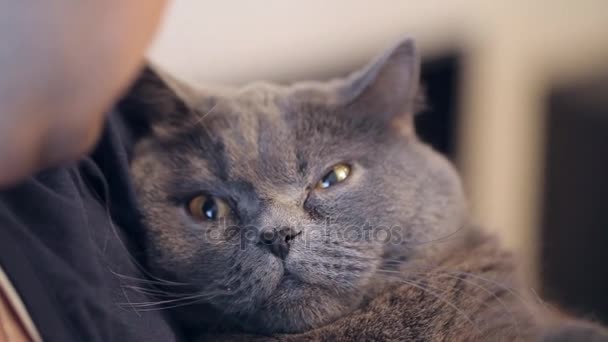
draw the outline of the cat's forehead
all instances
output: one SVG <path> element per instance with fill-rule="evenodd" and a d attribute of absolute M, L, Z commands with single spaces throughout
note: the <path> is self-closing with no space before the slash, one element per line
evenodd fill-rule
<path fill-rule="evenodd" d="M 193 113 L 201 118 L 196 130 L 197 137 L 196 142 L 197 147 L 204 147 L 197 156 L 210 164 L 222 164 L 224 177 L 234 180 L 251 180 L 262 181 L 266 178 L 278 181 L 293 182 L 297 177 L 296 171 L 299 147 L 293 130 L 296 125 L 291 122 L 295 117 L 286 114 L 286 109 L 290 107 L 282 89 L 270 86 L 258 85 L 249 87 L 227 95 L 214 97 L 210 103 Z"/>
<path fill-rule="evenodd" d="M 214 97 L 210 104 L 195 113 L 201 117 L 199 125 L 205 136 L 212 140 L 221 141 L 225 147 L 235 147 L 229 149 L 230 154 L 251 155 L 253 149 L 257 150 L 255 154 L 267 152 L 276 154 L 276 146 L 272 144 L 267 144 L 270 140 L 278 145 L 283 145 L 287 143 L 293 143 L 290 132 L 294 125 L 288 121 L 299 118 L 297 117 L 286 115 L 287 100 L 278 87 L 260 85 L 253 87 L 248 87 L 228 95 Z"/>
<path fill-rule="evenodd" d="M 294 87 L 285 87 L 260 83 L 227 93 L 215 93 L 207 92 L 187 121 L 195 123 L 184 130 L 175 131 L 171 139 L 180 150 L 178 157 L 172 149 L 166 149 L 169 158 L 193 160 L 190 172 L 208 180 L 218 179 L 224 181 L 253 183 L 258 187 L 272 189 L 292 185 L 297 187 L 313 178 L 333 164 L 376 154 L 380 142 L 388 137 L 386 130 L 380 122 L 371 116 L 357 114 L 358 109 L 345 106 L 333 106 L 327 103 L 324 93 L 330 93 L 314 84 Z M 206 171 L 198 174 L 198 168 Z"/>
<path fill-rule="evenodd" d="M 207 94 L 201 99 L 193 115 L 200 116 L 199 122 L 206 127 L 212 127 L 217 131 L 223 134 L 225 130 L 233 132 L 240 130 L 245 130 L 251 127 L 256 128 L 257 123 L 263 120 L 274 121 L 274 122 L 282 120 L 283 107 L 287 100 L 285 93 L 281 87 L 267 84 L 255 84 L 236 90 Z"/>

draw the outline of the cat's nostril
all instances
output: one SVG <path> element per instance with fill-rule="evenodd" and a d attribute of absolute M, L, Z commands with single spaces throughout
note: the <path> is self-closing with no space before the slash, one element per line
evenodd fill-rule
<path fill-rule="evenodd" d="M 279 234 L 280 236 L 284 238 L 285 242 L 290 243 L 288 242 L 292 240 L 302 232 L 298 231 L 290 227 L 284 227 L 280 229 Z"/>
<path fill-rule="evenodd" d="M 261 233 L 260 237 L 260 241 L 270 252 L 284 260 L 289 252 L 291 240 L 292 240 L 301 233 L 301 232 L 294 229 L 290 227 L 278 227 L 280 228 L 266 230 Z"/>

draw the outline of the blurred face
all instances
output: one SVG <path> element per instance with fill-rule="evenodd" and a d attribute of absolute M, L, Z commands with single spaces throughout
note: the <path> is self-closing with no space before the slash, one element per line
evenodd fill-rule
<path fill-rule="evenodd" d="M 0 36 L 3 46 L 0 68 L 3 74 L 0 85 L 0 186 L 10 185 L 38 170 L 79 156 L 93 146 L 101 130 L 105 113 L 128 84 L 142 63 L 145 51 L 158 25 L 166 0 L 112 0 L 76 2 L 62 0 L 50 2 L 11 2 L 0 4 Z"/>

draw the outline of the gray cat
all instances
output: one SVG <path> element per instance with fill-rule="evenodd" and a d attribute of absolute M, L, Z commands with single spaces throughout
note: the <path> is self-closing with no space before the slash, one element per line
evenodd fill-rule
<path fill-rule="evenodd" d="M 159 296 L 158 306 L 168 308 L 189 338 L 224 340 L 358 340 L 529 341 L 608 340 L 601 328 L 560 316 L 528 296 L 516 280 L 514 258 L 470 224 L 460 179 L 450 163 L 416 137 L 413 119 L 418 103 L 419 62 L 412 40 L 405 40 L 349 78 L 323 83 L 302 83 L 290 86 L 262 84 L 227 90 L 193 89 L 147 68 L 121 105 L 124 112 L 132 116 L 138 134 L 131 166 L 146 229 L 147 264 L 159 287 L 148 291 Z"/>

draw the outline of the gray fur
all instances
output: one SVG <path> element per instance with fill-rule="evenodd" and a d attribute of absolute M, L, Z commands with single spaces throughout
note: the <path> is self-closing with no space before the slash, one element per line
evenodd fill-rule
<path fill-rule="evenodd" d="M 148 232 L 146 244 L 150 271 L 159 277 L 189 284 L 181 291 L 202 295 L 196 303 L 175 309 L 173 313 L 188 329 L 198 332 L 238 331 L 261 334 L 294 333 L 308 331 L 360 312 L 361 308 L 376 305 L 373 299 L 391 285 L 385 271 L 392 270 L 408 273 L 402 267 L 434 259 L 453 246 L 456 242 L 436 243 L 468 226 L 465 201 L 459 178 L 450 163 L 417 138 L 412 124 L 418 90 L 419 62 L 412 40 L 405 40 L 363 69 L 344 79 L 321 83 L 310 82 L 287 86 L 260 84 L 224 91 L 202 90 L 180 97 L 149 69 L 131 91 L 122 107 L 146 114 L 146 125 L 135 148 L 132 171 Z M 230 204 L 233 213 L 221 222 L 196 222 L 186 214 L 187 199 L 201 193 L 220 197 Z M 259 243 L 259 233 L 286 226 L 303 233 L 292 241 L 289 253 L 283 261 Z M 352 165 L 352 175 L 344 182 L 325 190 L 315 189 L 315 185 L 333 165 L 342 162 Z M 447 309 L 446 318 L 455 314 Z"/>

